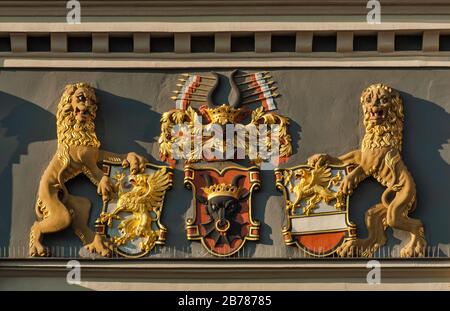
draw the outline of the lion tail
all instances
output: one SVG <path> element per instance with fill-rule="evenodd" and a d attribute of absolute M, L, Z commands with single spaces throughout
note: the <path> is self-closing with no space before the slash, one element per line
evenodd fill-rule
<path fill-rule="evenodd" d="M 415 194 L 414 196 L 409 204 L 408 208 L 408 212 L 410 213 L 414 211 L 416 209 L 417 203 L 417 199 Z"/>
<path fill-rule="evenodd" d="M 383 193 L 381 197 L 381 202 L 384 206 L 388 207 L 390 204 L 392 200 L 393 199 L 389 198 L 390 195 L 395 192 L 393 189 L 389 188 L 387 188 Z"/>
<path fill-rule="evenodd" d="M 391 188 L 387 188 L 383 193 L 381 199 L 382 204 L 387 207 L 388 206 L 389 206 L 392 201 L 392 199 L 389 199 L 389 195 L 392 193 L 393 193 L 397 192 Z M 415 193 L 410 200 L 408 204 L 408 210 L 407 208 L 408 213 L 410 213 L 414 211 L 416 207 L 417 203 L 416 196 Z"/>

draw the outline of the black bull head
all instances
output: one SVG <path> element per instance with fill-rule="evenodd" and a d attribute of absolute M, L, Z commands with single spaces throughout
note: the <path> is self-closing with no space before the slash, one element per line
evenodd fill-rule
<path fill-rule="evenodd" d="M 206 231 L 206 235 L 211 237 L 215 240 L 216 245 L 223 243 L 230 244 L 235 239 L 241 237 L 241 229 L 242 225 L 236 221 L 236 217 L 241 209 L 241 202 L 245 201 L 251 192 L 247 192 L 244 194 L 240 194 L 238 198 L 231 195 L 220 195 L 214 196 L 209 199 L 202 197 L 198 197 L 199 202 L 206 205 L 207 209 L 207 212 L 211 219 L 208 223 L 204 224 Z M 236 175 L 232 181 L 231 186 L 239 187 L 239 181 L 246 176 L 244 175 Z M 213 185 L 211 176 L 205 174 L 204 177 L 206 183 L 206 187 Z"/>

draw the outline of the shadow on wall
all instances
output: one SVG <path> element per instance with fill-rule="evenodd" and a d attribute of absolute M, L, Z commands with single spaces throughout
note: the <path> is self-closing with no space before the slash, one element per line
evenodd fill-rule
<path fill-rule="evenodd" d="M 5 93 L 0 91 L 0 178 L 1 182 L 0 193 L 1 200 L 0 213 L 0 245 L 5 246 L 9 245 L 11 228 L 13 188 L 13 181 L 12 170 L 14 164 L 19 164 L 21 155 L 26 155 L 28 152 L 28 147 L 31 143 L 56 139 L 56 135 L 55 118 L 53 114 L 38 106 L 21 98 Z M 30 212 L 34 214 L 34 207 L 29 207 Z"/>
<path fill-rule="evenodd" d="M 150 145 L 156 141 L 160 131 L 159 124 L 161 115 L 153 110 L 151 105 L 127 98 L 118 96 L 108 92 L 97 89 L 96 92 L 99 103 L 99 108 L 96 123 L 97 134 L 102 144 L 102 149 L 123 154 L 132 151 L 146 156 L 148 160 L 155 163 L 159 161 L 150 155 Z"/>
<path fill-rule="evenodd" d="M 450 163 L 446 162 L 441 154 L 444 145 L 450 143 L 450 114 L 441 107 L 433 103 L 406 93 L 402 93 L 405 107 L 405 128 L 403 157 L 416 183 L 417 189 L 417 207 L 411 216 L 421 219 L 424 223 L 428 243 L 432 246 L 436 246 L 440 243 L 450 243 L 449 229 L 450 209 Z"/>
<path fill-rule="evenodd" d="M 288 133 L 289 133 L 291 137 L 292 153 L 294 155 L 300 152 L 301 138 L 302 128 L 299 123 L 295 120 L 291 118 L 289 118 L 289 122 Z M 299 164 L 288 160 L 285 165 L 281 164 L 280 167 L 286 167 L 298 165 Z M 294 157 L 290 157 L 291 160 Z"/>

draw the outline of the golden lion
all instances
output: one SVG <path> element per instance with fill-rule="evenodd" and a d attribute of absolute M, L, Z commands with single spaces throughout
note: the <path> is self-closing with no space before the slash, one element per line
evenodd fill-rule
<path fill-rule="evenodd" d="M 99 150 L 100 144 L 95 133 L 94 121 L 97 109 L 97 101 L 94 89 L 86 83 L 67 84 L 57 107 L 57 131 L 58 145 L 56 153 L 41 177 L 37 196 L 36 211 L 39 220 L 34 222 L 30 233 L 29 252 L 30 256 L 48 256 L 48 250 L 41 244 L 43 234 L 58 232 L 71 225 L 77 235 L 85 246 L 88 251 L 97 253 L 106 257 L 110 252 L 99 235 L 96 234 L 87 226 L 91 204 L 88 199 L 70 194 L 65 186 L 67 181 L 82 173 L 88 177 L 92 183 L 97 186 L 97 192 L 102 195 L 102 200 L 108 200 L 113 190 L 108 177 L 104 175 L 99 166 L 104 160 L 123 160 L 123 166 L 130 166 L 131 171 L 135 173 L 143 171 L 145 167 L 146 159 L 134 153 L 129 153 L 125 156 Z"/>
<path fill-rule="evenodd" d="M 423 257 L 426 245 L 423 225 L 420 220 L 407 217 L 416 206 L 416 190 L 414 181 L 401 157 L 402 139 L 404 116 L 402 99 L 397 91 L 388 86 L 381 84 L 373 84 L 363 91 L 360 99 L 364 115 L 365 135 L 362 141 L 361 149 L 352 151 L 337 158 L 324 154 L 317 154 L 310 157 L 307 161 L 311 166 L 319 162 L 337 165 L 357 165 L 344 179 L 340 188 L 343 193 L 350 195 L 360 182 L 370 176 L 374 177 L 378 182 L 387 187 L 381 198 L 381 202 L 370 208 L 366 213 L 365 221 L 368 229 L 368 237 L 364 239 L 349 240 L 338 248 L 337 253 L 341 256 L 371 256 L 381 246 L 385 244 L 386 240 L 385 230 L 387 226 L 409 232 L 411 236 L 410 241 L 402 248 L 400 253 L 401 257 Z"/>

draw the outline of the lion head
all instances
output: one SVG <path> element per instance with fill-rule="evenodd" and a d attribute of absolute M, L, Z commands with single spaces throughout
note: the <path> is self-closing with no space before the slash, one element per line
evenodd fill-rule
<path fill-rule="evenodd" d="M 86 83 L 76 83 L 74 84 L 68 84 L 65 88 L 58 105 L 57 116 L 57 128 L 58 144 L 66 146 L 87 146 L 99 148 L 100 143 L 95 134 L 95 126 L 94 121 L 96 116 L 97 106 L 97 100 L 94 88 Z"/>
<path fill-rule="evenodd" d="M 387 147 L 395 148 L 400 151 L 402 146 L 402 137 L 404 117 L 403 104 L 400 95 L 397 91 L 386 85 L 380 83 L 371 85 L 363 91 L 360 100 L 363 110 L 364 124 L 366 132 L 362 142 L 362 148 L 363 150 Z"/>

